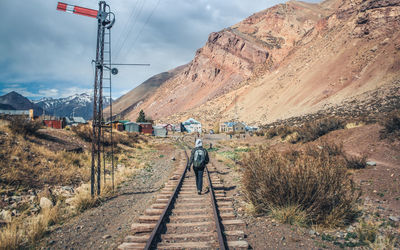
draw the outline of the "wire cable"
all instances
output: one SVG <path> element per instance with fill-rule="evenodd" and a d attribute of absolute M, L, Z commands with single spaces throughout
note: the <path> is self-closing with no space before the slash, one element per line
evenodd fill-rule
<path fill-rule="evenodd" d="M 136 43 L 138 39 L 142 33 L 145 27 L 146 26 L 153 15 L 155 11 L 159 5 L 161 0 L 158 0 L 158 1 L 154 7 L 152 11 L 143 25 L 141 29 L 127 51 L 126 55 L 129 54 L 129 53 Z"/>
<path fill-rule="evenodd" d="M 115 59 L 116 60 L 118 59 L 120 54 L 122 50 L 125 45 L 126 42 L 132 31 L 134 26 L 136 26 L 137 23 L 142 12 L 144 6 L 146 2 L 144 1 L 142 1 L 142 4 L 140 6 L 138 11 L 137 12 L 136 17 L 132 25 L 131 25 L 126 37 L 125 38 L 119 50 L 117 51 Z"/>

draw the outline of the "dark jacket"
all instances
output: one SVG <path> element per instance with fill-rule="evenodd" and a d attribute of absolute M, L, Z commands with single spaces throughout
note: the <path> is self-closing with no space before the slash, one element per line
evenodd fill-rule
<path fill-rule="evenodd" d="M 209 162 L 209 160 L 208 151 L 206 149 L 201 146 L 202 147 L 196 147 L 192 149 L 190 158 L 189 163 L 187 167 L 189 168 L 189 172 L 190 170 L 190 168 L 192 164 L 193 164 L 195 151 L 198 149 L 203 149 L 205 152 L 205 158 L 204 162 L 201 167 L 196 170 L 203 170 L 205 168 L 206 164 L 210 163 Z"/>

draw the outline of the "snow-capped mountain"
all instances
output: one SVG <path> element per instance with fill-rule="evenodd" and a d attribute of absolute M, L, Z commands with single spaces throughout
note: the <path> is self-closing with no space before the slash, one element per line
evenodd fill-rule
<path fill-rule="evenodd" d="M 64 98 L 57 98 L 59 99 L 45 97 L 41 99 L 34 101 L 33 102 L 39 106 L 44 109 L 46 114 L 51 115 L 63 117 L 71 117 L 73 116 L 78 117 L 82 117 L 85 119 L 91 119 L 93 112 L 93 99 L 90 95 L 86 93 L 77 94 Z M 103 100 L 103 107 L 107 107 L 110 103 L 109 97 Z"/>

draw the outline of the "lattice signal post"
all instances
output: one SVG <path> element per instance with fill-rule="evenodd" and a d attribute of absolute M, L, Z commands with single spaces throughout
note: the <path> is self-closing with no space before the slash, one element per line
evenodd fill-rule
<path fill-rule="evenodd" d="M 110 31 L 115 21 L 115 16 L 110 10 L 110 6 L 104 1 L 99 1 L 99 10 L 95 10 L 59 2 L 56 9 L 58 10 L 90 17 L 98 19 L 97 43 L 96 48 L 96 60 L 92 61 L 95 63 L 95 71 L 93 103 L 93 121 L 92 125 L 93 131 L 91 169 L 91 194 L 93 197 L 95 193 L 100 194 L 101 188 L 101 146 L 103 146 L 104 175 L 105 173 L 104 135 L 104 131 L 102 134 L 102 128 L 110 128 L 111 134 L 111 156 L 112 178 L 112 185 L 114 190 L 114 164 L 113 149 L 112 126 L 112 122 L 109 122 L 110 126 L 105 126 L 103 114 L 103 88 L 109 88 L 110 92 L 110 121 L 112 120 L 111 87 L 111 74 L 117 74 L 119 70 L 111 68 L 111 35 Z M 103 83 L 109 82 L 109 85 L 103 87 Z"/>

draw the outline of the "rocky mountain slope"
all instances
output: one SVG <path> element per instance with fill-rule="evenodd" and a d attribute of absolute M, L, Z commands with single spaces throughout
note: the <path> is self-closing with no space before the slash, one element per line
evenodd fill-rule
<path fill-rule="evenodd" d="M 45 110 L 45 114 L 61 117 L 70 117 L 73 115 L 77 117 L 82 117 L 85 119 L 91 119 L 93 112 L 93 99 L 90 95 L 86 93 L 77 94 L 64 98 L 43 98 L 34 102 L 40 107 Z M 110 99 L 104 99 L 103 102 L 104 107 L 107 107 L 110 103 Z"/>
<path fill-rule="evenodd" d="M 250 16 L 241 22 L 229 28 L 211 34 L 205 46 L 198 50 L 193 60 L 174 76 L 164 82 L 141 103 L 128 102 L 120 106 L 121 111 L 133 106 L 128 112 L 122 114 L 127 118 L 134 119 L 141 108 L 153 118 L 163 122 L 178 122 L 190 117 L 200 120 L 207 127 L 221 121 L 238 119 L 250 124 L 263 124 L 328 109 L 343 102 L 354 104 L 377 95 L 370 94 L 385 89 L 394 89 L 400 79 L 400 2 L 396 0 L 328 0 L 318 4 L 293 1 L 278 5 Z M 400 97 L 400 93 L 395 90 L 389 94 Z M 379 95 L 384 101 L 385 95 Z M 116 106 L 121 102 L 117 99 Z"/>
<path fill-rule="evenodd" d="M 0 108 L 8 110 L 26 110 L 33 109 L 34 111 L 34 115 L 41 115 L 43 111 L 43 109 L 39 106 L 35 104 L 25 97 L 14 91 L 11 92 L 2 96 L 0 96 Z"/>
<path fill-rule="evenodd" d="M 187 66 L 183 65 L 172 70 L 158 74 L 148 79 L 137 87 L 127 93 L 116 100 L 113 104 L 113 114 L 117 114 L 117 118 L 123 117 L 133 111 L 137 110 L 138 105 L 139 106 L 157 90 L 162 84 L 178 74 Z M 109 111 L 109 107 L 104 110 L 105 117 L 108 117 Z"/>

